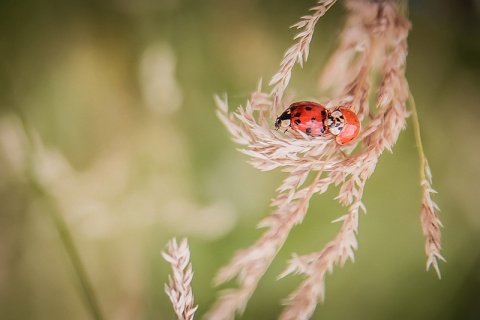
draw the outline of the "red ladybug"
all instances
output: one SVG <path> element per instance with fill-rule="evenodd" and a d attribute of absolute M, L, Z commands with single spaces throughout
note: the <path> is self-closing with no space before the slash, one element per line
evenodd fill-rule
<path fill-rule="evenodd" d="M 320 136 L 327 133 L 328 129 L 325 123 L 329 113 L 325 107 L 315 102 L 302 101 L 294 103 L 281 114 L 275 121 L 275 126 L 277 130 L 282 126 L 282 121 L 286 120 L 289 121 L 289 126 L 293 129 L 304 133 L 311 136 Z"/>
<path fill-rule="evenodd" d="M 357 116 L 354 112 L 347 108 L 343 107 L 338 107 L 330 112 L 325 122 L 325 123 L 328 128 L 328 132 L 337 137 L 335 139 L 339 145 L 345 145 L 349 143 L 356 138 L 360 130 L 360 122 Z"/>

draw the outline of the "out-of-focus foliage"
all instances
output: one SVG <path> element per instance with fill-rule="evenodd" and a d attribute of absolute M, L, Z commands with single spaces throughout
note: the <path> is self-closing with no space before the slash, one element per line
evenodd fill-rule
<path fill-rule="evenodd" d="M 159 255 L 170 236 L 189 237 L 194 271 L 193 287 L 200 317 L 216 296 L 211 284 L 215 271 L 239 249 L 250 245 L 260 234 L 254 225 L 269 213 L 269 201 L 282 178 L 282 173 L 261 173 L 248 166 L 215 115 L 214 93 L 229 92 L 231 105 L 244 103 L 261 77 L 267 80 L 274 74 L 295 31 L 287 29 L 315 3 L 311 1 L 199 1 L 153 0 L 127 1 L 17 1 L 0 1 L 0 319 L 84 319 L 89 318 L 74 271 L 47 210 L 55 210 L 67 221 L 106 319 L 171 319 L 174 313 L 162 288 L 170 268 Z M 480 199 L 478 195 L 480 176 L 480 5 L 472 1 L 411 1 L 410 16 L 413 26 L 409 39 L 407 77 L 417 103 L 425 149 L 434 176 L 433 186 L 440 193 L 434 198 L 442 209 L 444 257 L 448 260 L 440 265 L 443 280 L 438 280 L 434 272 L 425 272 L 424 242 L 419 221 L 420 188 L 418 178 L 418 162 L 411 123 L 401 137 L 392 154 L 383 155 L 363 197 L 369 213 L 361 218 L 358 250 L 355 264 L 348 264 L 328 278 L 326 302 L 315 311 L 318 319 L 476 319 L 480 317 Z M 335 191 L 315 198 L 304 223 L 296 228 L 265 277 L 245 312 L 244 319 L 274 319 L 281 312 L 278 302 L 289 294 L 300 280 L 293 277 L 275 282 L 291 252 L 305 253 L 320 249 L 336 232 L 338 225 L 329 223 L 344 211 L 332 201 Z M 297 98 L 317 98 L 319 73 L 341 30 L 344 11 L 340 2 L 319 22 L 304 69 L 295 69 L 291 85 Z M 46 196 L 40 197 L 34 185 L 38 184 Z"/>

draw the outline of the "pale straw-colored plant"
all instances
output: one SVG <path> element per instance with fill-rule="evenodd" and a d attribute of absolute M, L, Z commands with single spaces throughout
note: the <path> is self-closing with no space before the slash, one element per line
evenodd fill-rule
<path fill-rule="evenodd" d="M 187 239 L 182 240 L 180 244 L 177 243 L 176 239 L 171 239 L 168 243 L 168 252 L 162 252 L 162 255 L 166 261 L 170 263 L 172 270 L 172 275 L 169 276 L 169 283 L 165 285 L 165 291 L 169 298 L 173 306 L 175 312 L 179 320 L 193 320 L 198 306 L 194 306 L 194 300 L 193 291 L 191 287 L 191 283 L 193 276 L 192 266 L 190 262 L 190 252 Z"/>
<path fill-rule="evenodd" d="M 267 230 L 252 246 L 238 252 L 228 264 L 220 270 L 215 280 L 218 285 L 236 277 L 239 287 L 223 291 L 207 315 L 208 320 L 233 319 L 236 313 L 241 314 L 265 272 L 285 242 L 293 227 L 303 221 L 313 195 L 325 193 L 330 186 L 340 186 L 337 199 L 346 209 L 346 213 L 334 221 L 342 223 L 339 232 L 321 251 L 301 256 L 293 255 L 281 277 L 294 273 L 304 275 L 304 280 L 288 298 L 280 319 L 307 319 L 311 317 L 318 303 L 324 300 L 326 273 L 332 271 L 335 265 L 343 266 L 348 260 L 353 260 L 357 245 L 357 235 L 360 211 L 367 211 L 362 201 L 365 184 L 374 171 L 379 157 L 386 150 L 391 151 L 410 114 L 413 114 L 415 132 L 421 163 L 421 186 L 423 191 L 421 213 L 421 225 L 426 238 L 427 270 L 432 264 L 439 277 L 438 259 L 444 260 L 440 253 L 440 222 L 436 213 L 438 208 L 431 198 L 432 192 L 430 170 L 422 149 L 417 115 L 405 75 L 408 35 L 411 24 L 406 17 L 406 7 L 400 8 L 398 3 L 392 0 L 345 0 L 348 16 L 336 50 L 330 58 L 320 79 L 321 86 L 330 88 L 333 98 L 317 101 L 328 108 L 342 106 L 353 110 L 362 122 L 362 129 L 358 137 L 349 145 L 339 146 L 331 136 L 311 137 L 293 130 L 279 132 L 272 129 L 276 118 L 290 103 L 283 98 L 295 64 L 303 65 L 309 54 L 309 47 L 316 24 L 336 0 L 319 0 L 316 6 L 294 26 L 301 31 L 295 36 L 296 43 L 287 50 L 278 72 L 269 83 L 273 88 L 271 93 L 263 92 L 261 82 L 244 107 L 240 107 L 233 113 L 229 113 L 227 100 L 217 97 L 218 115 L 237 143 L 245 146 L 241 151 L 250 157 L 249 163 L 260 170 L 281 169 L 289 174 L 278 189 L 278 196 L 272 200 L 273 213 L 258 224 Z M 407 111 L 407 101 L 412 111 Z"/>

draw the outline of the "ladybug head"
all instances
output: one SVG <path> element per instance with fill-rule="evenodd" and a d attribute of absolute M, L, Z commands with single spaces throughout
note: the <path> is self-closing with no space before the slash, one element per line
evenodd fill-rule
<path fill-rule="evenodd" d="M 277 130 L 282 127 L 282 122 L 286 120 L 291 121 L 291 113 L 290 108 L 286 110 L 281 114 L 281 115 L 276 118 L 275 123 L 275 129 Z"/>
<path fill-rule="evenodd" d="M 326 119 L 325 121 L 327 126 L 330 133 L 336 136 L 341 133 L 345 125 L 345 119 L 341 111 L 337 109 L 333 111 L 332 111 Z"/>

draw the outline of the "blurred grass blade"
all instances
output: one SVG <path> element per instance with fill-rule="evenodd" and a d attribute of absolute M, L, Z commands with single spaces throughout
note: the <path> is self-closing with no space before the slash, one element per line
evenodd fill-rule
<path fill-rule="evenodd" d="M 34 178 L 30 180 L 30 184 L 46 206 L 45 210 L 51 217 L 53 224 L 59 235 L 68 257 L 72 264 L 78 281 L 80 285 L 81 293 L 90 312 L 93 319 L 100 320 L 105 319 L 102 314 L 96 295 L 83 263 L 68 226 L 62 216 L 58 211 L 54 202 L 39 183 Z"/>

